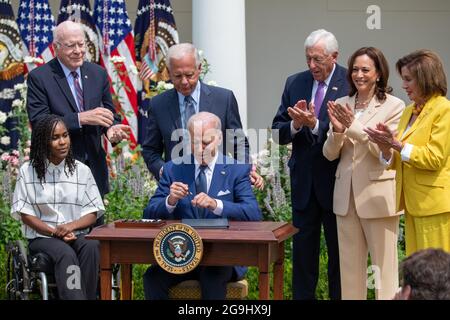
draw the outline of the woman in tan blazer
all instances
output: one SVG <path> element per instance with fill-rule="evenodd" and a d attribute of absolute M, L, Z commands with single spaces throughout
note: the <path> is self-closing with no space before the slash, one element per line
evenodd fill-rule
<path fill-rule="evenodd" d="M 342 299 L 367 299 L 367 287 L 375 288 L 376 299 L 392 299 L 398 287 L 398 268 L 397 245 L 399 218 L 395 203 L 395 170 L 387 170 L 380 160 L 380 150 L 375 143 L 370 142 L 364 128 L 373 126 L 380 122 L 386 123 L 393 131 L 397 126 L 405 105 L 403 101 L 389 94 L 392 90 L 388 85 L 389 70 L 387 62 L 381 51 L 372 47 L 362 47 L 349 58 L 347 78 L 351 86 L 350 95 L 328 103 L 328 112 L 330 120 L 330 130 L 322 151 L 329 161 L 341 158 L 336 173 L 333 202 L 333 208 L 337 218 L 342 295 Z M 367 265 L 368 252 L 371 258 L 371 267 Z"/>

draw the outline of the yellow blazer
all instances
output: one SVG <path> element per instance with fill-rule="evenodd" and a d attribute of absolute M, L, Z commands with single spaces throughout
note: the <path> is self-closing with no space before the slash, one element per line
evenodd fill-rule
<path fill-rule="evenodd" d="M 393 165 L 397 172 L 396 187 L 397 194 L 396 201 L 398 210 L 405 210 L 413 216 L 427 216 L 441 213 L 450 212 L 450 163 L 449 159 L 450 149 L 450 101 L 444 96 L 435 96 L 426 103 L 420 114 L 409 130 L 404 134 L 411 117 L 414 104 L 407 107 L 400 120 L 397 138 L 401 141 L 413 145 L 409 161 L 402 161 L 399 153 L 395 152 Z M 400 201 L 403 192 L 404 201 Z"/>
<path fill-rule="evenodd" d="M 387 93 L 387 99 L 381 104 L 375 96 L 359 119 L 355 118 L 351 126 L 343 133 L 333 133 L 331 121 L 328 136 L 323 148 L 324 156 L 330 161 L 341 157 L 337 168 L 333 199 L 333 209 L 336 215 L 345 216 L 348 212 L 351 190 L 353 190 L 356 210 L 359 217 L 364 218 L 380 218 L 398 215 L 395 203 L 395 170 L 388 170 L 379 162 L 380 151 L 377 145 L 369 141 L 367 134 L 362 130 L 366 127 L 374 127 L 381 122 L 387 124 L 392 130 L 396 129 L 405 106 L 403 101 Z M 346 96 L 335 101 L 343 106 L 347 103 L 353 108 L 355 104 L 355 96 L 351 97 Z"/>

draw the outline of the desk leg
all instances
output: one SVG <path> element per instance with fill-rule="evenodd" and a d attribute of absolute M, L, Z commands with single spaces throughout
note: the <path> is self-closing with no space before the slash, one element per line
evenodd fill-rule
<path fill-rule="evenodd" d="M 282 241 L 278 246 L 278 259 L 275 261 L 274 266 L 273 273 L 274 271 L 274 299 L 277 300 L 283 300 L 284 270 L 284 241 Z"/>
<path fill-rule="evenodd" d="M 111 284 L 112 278 L 112 270 L 110 258 L 110 241 L 100 241 L 100 278 L 101 300 L 111 300 L 112 282 Z"/>
<path fill-rule="evenodd" d="M 258 257 L 259 279 L 259 300 L 270 300 L 270 294 L 269 271 L 269 250 L 270 250 L 268 245 L 260 245 L 258 248 Z"/>
<path fill-rule="evenodd" d="M 269 273 L 267 272 L 261 272 L 260 270 L 259 275 L 259 299 L 262 300 L 269 300 L 270 296 L 269 277 Z"/>
<path fill-rule="evenodd" d="M 124 300 L 131 300 L 132 298 L 132 269 L 130 264 L 122 264 L 120 270 L 121 268 L 121 299 Z"/>

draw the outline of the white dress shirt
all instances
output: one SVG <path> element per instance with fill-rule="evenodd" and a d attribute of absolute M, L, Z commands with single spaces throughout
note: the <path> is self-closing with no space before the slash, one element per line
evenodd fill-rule
<path fill-rule="evenodd" d="M 74 82 L 75 80 L 69 69 L 62 63 L 61 63 L 58 58 L 58 61 L 60 64 L 66 77 L 69 86 L 75 101 L 78 110 L 80 110 L 80 108 L 77 97 Z M 78 69 L 74 71 L 78 74 L 80 88 L 83 90 L 83 86 L 81 78 L 81 72 L 80 68 L 76 68 Z M 78 123 L 80 128 L 82 127 L 79 120 L 79 113 L 78 115 Z"/>

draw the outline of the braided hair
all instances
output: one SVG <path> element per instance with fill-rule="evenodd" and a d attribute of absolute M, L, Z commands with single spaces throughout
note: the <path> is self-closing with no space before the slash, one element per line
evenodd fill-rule
<path fill-rule="evenodd" d="M 43 117 L 38 122 L 33 128 L 32 132 L 30 156 L 30 163 L 35 170 L 40 181 L 45 183 L 45 175 L 48 165 L 48 160 L 50 156 L 50 146 L 53 133 L 57 124 L 61 123 L 65 126 L 63 120 L 58 116 L 49 114 Z M 65 159 L 65 165 L 64 172 L 71 175 L 74 173 L 76 165 L 75 160 L 73 157 L 71 145 L 69 151 Z"/>

